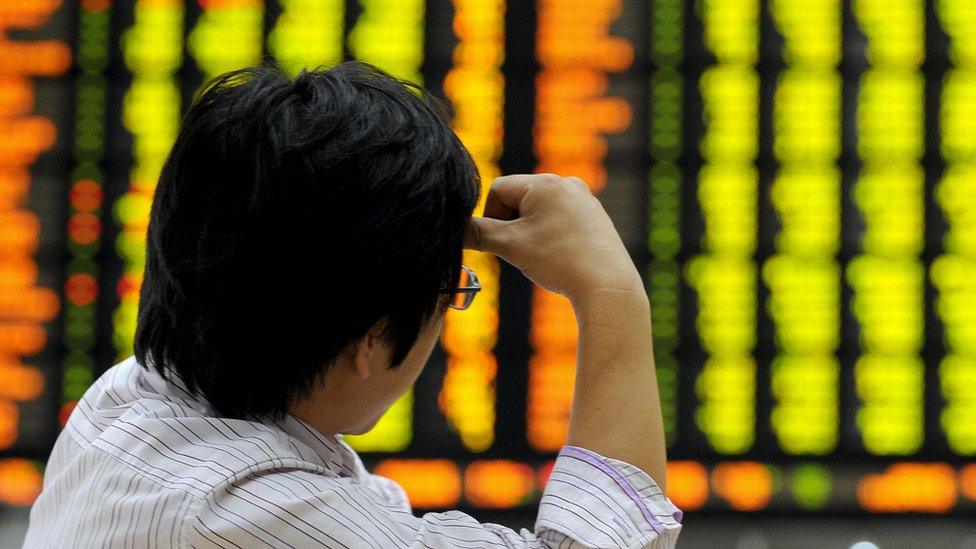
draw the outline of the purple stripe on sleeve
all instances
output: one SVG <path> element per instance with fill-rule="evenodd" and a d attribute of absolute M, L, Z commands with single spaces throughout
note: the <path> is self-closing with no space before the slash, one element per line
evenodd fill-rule
<path fill-rule="evenodd" d="M 618 471 L 604 461 L 598 456 L 591 452 L 583 448 L 570 445 L 565 445 L 559 455 L 566 455 L 583 461 L 597 468 L 605 473 L 615 481 L 618 485 L 632 500 L 640 510 L 645 519 L 658 534 L 662 533 L 664 529 L 663 525 L 656 519 L 643 500 L 637 493 L 635 489 L 626 481 Z"/>
<path fill-rule="evenodd" d="M 668 504 L 672 511 L 673 517 L 676 522 L 681 523 L 683 516 L 683 511 L 673 504 L 669 499 Z"/>

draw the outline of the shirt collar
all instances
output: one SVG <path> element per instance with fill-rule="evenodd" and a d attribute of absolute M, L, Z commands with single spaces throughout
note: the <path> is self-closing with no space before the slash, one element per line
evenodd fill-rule
<path fill-rule="evenodd" d="M 307 423 L 296 417 L 286 413 L 283 418 L 275 420 L 268 418 L 262 422 L 267 424 L 268 420 L 272 424 L 309 448 L 323 461 L 323 465 L 334 470 L 338 467 L 338 472 L 345 476 L 359 477 L 361 472 L 358 458 L 355 453 L 346 443 L 341 440 L 342 435 L 326 436 Z"/>

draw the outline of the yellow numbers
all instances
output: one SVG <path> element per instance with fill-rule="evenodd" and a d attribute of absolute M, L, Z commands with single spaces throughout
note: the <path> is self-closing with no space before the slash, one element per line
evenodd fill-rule
<path fill-rule="evenodd" d="M 933 262 L 930 269 L 931 280 L 938 292 L 935 310 L 943 324 L 947 353 L 939 368 L 941 392 L 947 404 L 941 415 L 941 424 L 951 449 L 961 455 L 976 456 L 976 331 L 976 239 L 976 4 L 962 0 L 939 0 L 936 4 L 940 22 L 950 39 L 949 50 L 953 65 L 948 71 L 943 82 L 940 118 L 942 153 L 947 166 L 936 188 L 935 199 L 948 225 L 943 241 L 944 253 Z"/>
<path fill-rule="evenodd" d="M 709 356 L 696 381 L 696 391 L 700 404 L 695 414 L 696 423 L 713 449 L 724 454 L 740 454 L 750 450 L 755 440 L 755 362 L 751 354 L 756 342 L 756 266 L 752 257 L 757 245 L 758 174 L 754 163 L 758 150 L 759 76 L 754 66 L 758 56 L 758 26 L 759 4 L 754 0 L 721 1 L 705 0 L 699 4 L 706 44 L 719 63 L 704 70 L 698 85 L 702 95 L 706 129 L 699 146 L 705 164 L 698 173 L 697 196 L 705 228 L 702 241 L 703 253 L 693 258 L 685 267 L 685 278 L 697 294 L 698 314 L 695 324 L 701 344 Z"/>

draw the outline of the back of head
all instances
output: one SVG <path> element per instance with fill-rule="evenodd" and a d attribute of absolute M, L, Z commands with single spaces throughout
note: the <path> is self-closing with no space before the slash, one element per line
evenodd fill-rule
<path fill-rule="evenodd" d="M 292 80 L 270 65 L 227 73 L 207 85 L 185 116 L 178 138 L 163 169 L 153 203 L 135 346 L 140 361 L 167 375 L 175 374 L 228 417 L 283 412 L 292 399 L 307 392 L 348 344 L 362 337 L 376 322 L 386 320 L 384 336 L 394 348 L 394 365 L 403 360 L 425 322 L 445 305 L 439 290 L 456 285 L 461 256 L 463 232 L 477 201 L 479 185 L 474 163 L 447 123 L 443 107 L 425 93 L 365 64 L 347 63 L 328 70 L 304 72 Z"/>

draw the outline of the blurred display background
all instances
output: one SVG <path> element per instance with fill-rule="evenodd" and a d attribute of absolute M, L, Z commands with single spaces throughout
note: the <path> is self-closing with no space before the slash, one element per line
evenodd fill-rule
<path fill-rule="evenodd" d="M 887 547 L 976 546 L 976 169 L 976 3 L 971 0 L 510 0 L 80 0 L 6 0 L 0 4 L 0 543 L 18 545 L 28 507 L 40 489 L 44 459 L 76 401 L 101 372 L 131 352 L 149 209 L 156 178 L 194 93 L 209 77 L 273 57 L 289 72 L 356 58 L 421 84 L 453 103 L 453 125 L 474 156 L 486 185 L 500 173 L 544 171 L 581 176 L 602 200 L 644 276 L 653 307 L 656 356 L 669 444 L 669 496 L 686 511 L 685 546 L 849 546 L 862 539 Z M 417 509 L 463 508 L 480 519 L 530 527 L 555 454 L 565 439 L 574 374 L 576 331 L 568 301 L 540 290 L 488 255 L 466 255 L 485 288 L 470 310 L 448 317 L 440 348 L 414 389 L 398 402 L 371 433 L 349 439 L 373 470 L 401 482 Z"/>

